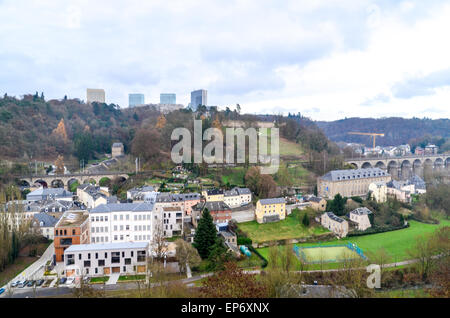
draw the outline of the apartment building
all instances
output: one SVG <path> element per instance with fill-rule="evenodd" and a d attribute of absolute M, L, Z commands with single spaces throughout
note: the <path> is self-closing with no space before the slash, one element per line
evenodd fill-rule
<path fill-rule="evenodd" d="M 240 188 L 236 187 L 232 189 L 224 192 L 223 200 L 229 207 L 234 208 L 249 204 L 252 200 L 252 196 L 251 191 L 247 188 Z"/>
<path fill-rule="evenodd" d="M 117 197 L 113 196 L 109 196 L 108 187 L 101 187 L 90 184 L 84 184 L 77 187 L 77 194 L 78 200 L 82 202 L 88 209 L 94 208 L 102 204 L 113 203 L 117 203 Z"/>
<path fill-rule="evenodd" d="M 113 273 L 128 274 L 133 274 L 146 273 L 147 267 L 149 242 L 122 242 L 120 243 L 96 244 L 91 244 L 73 245 L 66 249 L 64 253 L 64 268 L 67 277 L 80 276 L 100 276 L 109 275 Z"/>
<path fill-rule="evenodd" d="M 387 189 L 386 182 L 374 182 L 369 185 L 369 192 L 374 200 L 377 202 L 386 202 L 387 198 Z"/>
<path fill-rule="evenodd" d="M 127 191 L 127 198 L 128 200 L 132 200 L 134 202 L 143 202 L 145 201 L 147 197 L 148 197 L 150 201 L 153 196 L 156 200 L 156 196 L 157 194 L 154 187 L 152 186 L 141 186 L 143 187 L 139 187 L 133 188 Z"/>
<path fill-rule="evenodd" d="M 60 262 L 64 261 L 64 251 L 69 247 L 73 245 L 86 244 L 90 242 L 89 214 L 84 211 L 69 211 L 64 213 L 60 220 L 55 224 L 54 241 L 54 245 L 56 260 L 56 262 Z"/>
<path fill-rule="evenodd" d="M 327 201 L 324 199 L 323 198 L 314 196 L 310 196 L 306 201 L 310 203 L 311 208 L 315 209 L 313 210 L 324 212 L 326 209 Z"/>
<path fill-rule="evenodd" d="M 365 207 L 360 207 L 350 212 L 349 215 L 350 220 L 356 223 L 357 223 L 357 229 L 361 231 L 363 231 L 371 227 L 371 223 L 369 217 L 370 214 L 372 214 L 372 211 Z"/>
<path fill-rule="evenodd" d="M 256 207 L 255 212 L 257 222 L 260 223 L 276 222 L 285 219 L 286 215 L 286 202 L 284 198 L 272 198 L 268 199 L 261 199 L 256 203 Z"/>
<path fill-rule="evenodd" d="M 321 215 L 321 225 L 326 228 L 333 232 L 337 235 L 342 238 L 348 235 L 348 222 L 342 218 L 338 217 L 334 213 L 330 212 L 326 212 Z"/>
<path fill-rule="evenodd" d="M 164 237 L 169 237 L 178 236 L 182 235 L 184 227 L 184 219 L 183 214 L 184 216 L 183 210 L 179 207 L 162 207 L 163 233 Z"/>
<path fill-rule="evenodd" d="M 330 171 L 323 176 L 319 177 L 317 181 L 317 187 L 319 196 L 326 198 L 334 198 L 335 195 L 339 193 L 344 197 L 359 196 L 366 196 L 369 191 L 369 184 L 376 182 L 387 182 L 391 180 L 389 173 L 378 168 L 369 168 L 365 169 L 337 170 Z"/>
<path fill-rule="evenodd" d="M 90 223 L 91 229 L 91 243 L 95 243 L 99 244 L 106 243 L 131 242 L 150 242 L 153 237 L 153 226 L 157 216 L 153 214 L 154 208 L 154 203 L 117 203 L 115 204 L 103 204 L 89 210 Z"/>
<path fill-rule="evenodd" d="M 207 202 L 211 202 L 224 201 L 224 191 L 220 189 L 207 189 L 209 190 L 204 190 L 202 191 L 202 195 L 205 199 Z"/>
<path fill-rule="evenodd" d="M 185 193 L 181 194 L 163 193 L 158 193 L 156 200 L 155 209 L 160 215 L 163 207 L 180 207 L 183 211 L 185 216 L 191 216 L 193 206 L 199 203 L 201 198 L 198 193 Z"/>
<path fill-rule="evenodd" d="M 208 209 L 213 219 L 213 222 L 217 224 L 220 223 L 228 223 L 229 220 L 231 220 L 232 214 L 231 208 L 225 203 L 222 201 L 214 201 L 212 202 L 201 202 L 193 207 L 192 220 L 194 227 L 197 227 L 199 219 L 200 219 L 204 210 Z"/>
<path fill-rule="evenodd" d="M 41 187 L 41 188 L 35 190 L 31 192 L 26 195 L 26 200 L 30 202 L 33 201 L 38 201 L 55 200 L 60 201 L 58 200 L 69 201 L 73 201 L 73 193 L 63 188 L 45 188 Z"/>
<path fill-rule="evenodd" d="M 50 240 L 54 240 L 55 226 L 59 219 L 55 217 L 46 213 L 42 213 L 35 214 L 31 222 L 31 226 L 33 230 L 36 234 L 38 233 L 43 236 Z"/>

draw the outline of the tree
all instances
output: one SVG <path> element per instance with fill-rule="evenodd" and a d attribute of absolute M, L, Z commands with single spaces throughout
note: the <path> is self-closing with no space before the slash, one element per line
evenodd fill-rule
<path fill-rule="evenodd" d="M 258 196 L 262 198 L 267 198 L 274 197 L 276 194 L 277 189 L 277 185 L 272 176 L 272 175 L 267 174 L 263 174 L 260 178 L 258 185 Z"/>
<path fill-rule="evenodd" d="M 283 251 L 281 257 L 281 266 L 288 276 L 290 271 L 294 264 L 295 258 L 295 256 L 293 250 L 293 245 L 291 244 L 286 244 L 283 249 Z"/>
<path fill-rule="evenodd" d="M 346 198 L 343 198 L 340 193 L 339 193 L 335 195 L 334 199 L 328 202 L 327 206 L 327 210 L 332 212 L 337 215 L 340 216 L 344 215 L 345 211 Z"/>
<path fill-rule="evenodd" d="M 303 217 L 302 222 L 305 227 L 308 227 L 310 223 L 309 217 L 307 213 L 304 213 Z"/>
<path fill-rule="evenodd" d="M 68 142 L 68 137 L 63 117 L 61 119 L 57 126 L 53 131 L 52 134 L 61 138 L 64 142 Z"/>
<path fill-rule="evenodd" d="M 75 135 L 74 140 L 74 154 L 80 161 L 84 160 L 86 164 L 89 160 L 89 159 L 93 158 L 95 147 L 92 137 L 92 136 L 88 131 L 84 132 L 85 133 Z"/>
<path fill-rule="evenodd" d="M 224 267 L 224 269 L 213 276 L 207 278 L 202 287 L 200 292 L 202 296 L 206 297 L 221 298 L 258 298 L 267 297 L 267 289 L 264 284 L 256 280 L 255 275 L 247 274 L 242 271 L 234 262 L 227 262 Z"/>
<path fill-rule="evenodd" d="M 55 168 L 55 173 L 58 174 L 64 174 L 64 165 L 63 156 L 59 155 L 58 156 L 55 162 L 56 170 Z"/>
<path fill-rule="evenodd" d="M 211 247 L 211 250 L 209 256 L 208 255 L 209 266 L 208 266 L 210 270 L 221 270 L 224 268 L 224 264 L 228 262 L 233 260 L 233 257 L 231 253 L 226 248 L 222 239 L 216 239 L 216 240 L 215 244 Z"/>
<path fill-rule="evenodd" d="M 260 192 L 259 191 L 259 187 L 261 175 L 260 170 L 258 167 L 252 167 L 247 170 L 247 171 L 244 178 L 246 186 L 253 192 L 256 193 Z"/>
<path fill-rule="evenodd" d="M 142 157 L 146 161 L 148 161 L 159 158 L 163 147 L 160 133 L 156 129 L 146 128 L 140 128 L 136 133 L 132 141 L 131 148 L 131 152 L 133 155 Z"/>
<path fill-rule="evenodd" d="M 194 246 L 197 250 L 202 259 L 207 259 L 217 239 L 217 231 L 215 225 L 214 225 L 212 216 L 207 208 L 205 208 L 201 217 L 198 223 L 198 226 L 194 238 Z"/>
<path fill-rule="evenodd" d="M 159 261 L 163 260 L 166 256 L 168 251 L 167 242 L 167 241 L 164 234 L 163 225 L 163 220 L 162 219 L 160 220 L 156 220 L 154 229 L 154 233 L 153 246 L 152 255 L 157 259 L 155 260 Z"/>
<path fill-rule="evenodd" d="M 201 263 L 201 259 L 199 255 L 197 250 L 190 244 L 182 239 L 175 240 L 176 248 L 176 256 L 178 260 L 179 267 L 181 272 L 185 274 L 188 265 L 191 267 L 196 267 Z"/>
<path fill-rule="evenodd" d="M 156 128 L 161 129 L 163 129 L 165 126 L 167 121 L 163 114 L 161 114 L 158 118 L 156 126 Z"/>

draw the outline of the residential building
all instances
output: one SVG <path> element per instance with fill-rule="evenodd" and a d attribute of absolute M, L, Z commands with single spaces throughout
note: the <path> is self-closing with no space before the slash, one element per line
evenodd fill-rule
<path fill-rule="evenodd" d="M 424 149 L 424 154 L 427 155 L 434 155 L 438 153 L 438 151 L 439 147 L 433 144 L 428 144 Z"/>
<path fill-rule="evenodd" d="M 31 192 L 27 194 L 26 199 L 26 200 L 30 202 L 33 201 L 60 200 L 67 201 L 73 201 L 73 193 L 63 188 L 44 188 L 42 187 L 38 189 Z"/>
<path fill-rule="evenodd" d="M 349 215 L 350 220 L 356 223 L 357 223 L 357 229 L 361 231 L 364 231 L 372 226 L 369 217 L 370 214 L 372 214 L 372 211 L 365 207 L 360 207 L 350 212 Z"/>
<path fill-rule="evenodd" d="M 212 217 L 215 224 L 222 223 L 227 223 L 232 217 L 232 213 L 231 209 L 227 204 L 222 201 L 212 201 L 208 202 L 201 202 L 194 206 L 192 212 L 192 222 L 195 228 L 197 227 L 199 219 L 200 219 L 205 209 L 208 209 Z"/>
<path fill-rule="evenodd" d="M 251 191 L 247 188 L 240 188 L 236 187 L 228 191 L 224 191 L 223 197 L 223 201 L 230 207 L 233 208 L 240 207 L 244 205 L 246 205 L 252 202 L 252 195 Z"/>
<path fill-rule="evenodd" d="M 400 201 L 402 202 L 409 203 L 411 200 L 411 194 L 415 194 L 415 188 L 414 184 L 411 184 L 407 181 L 402 181 L 392 180 L 386 183 L 386 196 L 389 197 L 395 198 Z"/>
<path fill-rule="evenodd" d="M 87 92 L 87 103 L 97 102 L 100 103 L 105 103 L 105 93 L 104 89 L 89 89 L 88 87 Z"/>
<path fill-rule="evenodd" d="M 182 236 L 184 225 L 184 215 L 183 210 L 179 207 L 163 207 L 162 209 L 163 219 L 162 217 L 163 223 L 162 227 L 164 237 Z"/>
<path fill-rule="evenodd" d="M 224 201 L 224 191 L 220 189 L 207 189 L 209 190 L 204 190 L 202 191 L 202 195 L 208 203 L 209 202 Z"/>
<path fill-rule="evenodd" d="M 153 214 L 154 208 L 154 203 L 126 203 L 104 204 L 97 206 L 89 211 L 91 231 L 91 239 L 90 243 L 102 243 L 133 242 L 151 242 L 153 239 L 154 225 L 157 221 L 157 216 Z"/>
<path fill-rule="evenodd" d="M 415 149 L 414 153 L 416 154 L 414 155 L 424 155 L 425 153 L 425 152 L 424 148 L 417 146 Z"/>
<path fill-rule="evenodd" d="M 154 187 L 152 186 L 141 186 L 143 187 L 139 187 L 133 188 L 127 191 L 127 198 L 128 200 L 132 200 L 134 202 L 143 202 L 147 199 L 148 200 L 154 199 L 155 201 L 156 199 L 157 192 L 156 192 Z"/>
<path fill-rule="evenodd" d="M 160 104 L 172 104 L 172 105 L 176 104 L 176 94 L 172 93 L 161 93 L 160 96 Z"/>
<path fill-rule="evenodd" d="M 56 262 L 60 262 L 64 261 L 64 251 L 69 247 L 73 245 L 86 244 L 90 242 L 89 215 L 87 212 L 79 211 L 69 211 L 64 213 L 60 220 L 55 224 L 54 241 L 55 257 L 56 255 Z"/>
<path fill-rule="evenodd" d="M 309 196 L 311 197 L 307 198 L 306 202 L 308 202 L 311 204 L 311 208 L 312 208 L 317 211 L 323 212 L 326 210 L 327 202 L 324 198 L 313 196 Z"/>
<path fill-rule="evenodd" d="M 132 93 L 134 94 L 129 94 L 129 108 L 132 108 L 136 106 L 143 105 L 145 104 L 145 98 L 144 94 L 136 93 Z"/>
<path fill-rule="evenodd" d="M 207 106 L 207 90 L 201 89 L 200 90 L 196 90 L 191 92 L 191 107 L 195 112 L 200 104 L 201 107 L 202 106 Z"/>
<path fill-rule="evenodd" d="M 285 219 L 286 215 L 286 204 L 284 198 L 272 198 L 268 199 L 261 199 L 257 201 L 256 206 L 255 213 L 257 222 L 259 223 L 276 222 Z"/>
<path fill-rule="evenodd" d="M 31 222 L 31 226 L 36 234 L 37 233 L 38 233 L 50 240 L 54 240 L 54 232 L 55 226 L 58 221 L 59 220 L 55 217 L 46 213 L 39 213 L 35 214 Z"/>
<path fill-rule="evenodd" d="M 94 276 L 103 276 L 115 273 L 122 274 L 133 274 L 146 273 L 147 267 L 149 242 L 124 242 L 120 243 L 72 245 L 64 251 L 64 269 L 67 277 Z"/>
<path fill-rule="evenodd" d="M 117 143 L 113 143 L 112 148 L 112 158 L 114 158 L 119 157 L 124 155 L 124 147 L 122 143 L 120 142 L 115 142 Z"/>
<path fill-rule="evenodd" d="M 386 202 L 387 200 L 387 189 L 386 182 L 374 182 L 369 185 L 369 192 L 374 200 L 379 203 Z"/>
<path fill-rule="evenodd" d="M 415 194 L 422 194 L 426 193 L 426 184 L 424 180 L 418 176 L 417 175 L 413 175 L 408 181 L 409 184 L 413 184 L 415 189 Z"/>
<path fill-rule="evenodd" d="M 387 182 L 391 180 L 389 173 L 378 168 L 369 168 L 365 169 L 335 170 L 329 172 L 323 176 L 319 177 L 317 183 L 318 195 L 325 198 L 334 198 L 335 195 L 339 193 L 344 197 L 361 196 L 366 196 L 368 193 L 370 184 L 376 182 Z"/>
<path fill-rule="evenodd" d="M 342 238 L 348 235 L 348 222 L 342 218 L 338 217 L 334 213 L 330 212 L 326 212 L 321 215 L 321 225 L 326 228 L 328 229 L 337 235 Z"/>
<path fill-rule="evenodd" d="M 80 185 L 77 189 L 77 194 L 78 200 L 82 202 L 88 209 L 94 208 L 102 204 L 117 203 L 117 196 L 109 196 L 108 188 L 104 188 L 87 183 L 87 184 Z"/>
<path fill-rule="evenodd" d="M 181 194 L 165 193 L 158 193 L 156 200 L 155 208 L 158 213 L 162 213 L 162 207 L 180 207 L 184 212 L 185 216 L 191 216 L 193 206 L 199 203 L 201 198 L 198 193 L 185 193 Z"/>
<path fill-rule="evenodd" d="M 228 249 L 228 251 L 232 252 L 233 253 L 237 256 L 240 256 L 241 254 L 237 244 L 237 238 L 236 234 L 230 231 L 219 231 L 219 236 L 221 236 L 223 240 L 225 245 Z"/>

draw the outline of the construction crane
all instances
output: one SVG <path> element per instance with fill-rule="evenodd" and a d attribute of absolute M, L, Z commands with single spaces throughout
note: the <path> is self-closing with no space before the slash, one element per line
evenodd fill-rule
<path fill-rule="evenodd" d="M 375 148 L 376 142 L 376 136 L 380 136 L 383 137 L 384 135 L 384 133 L 371 133 L 355 132 L 350 132 L 347 134 L 358 135 L 368 135 L 373 137 L 373 148 Z"/>

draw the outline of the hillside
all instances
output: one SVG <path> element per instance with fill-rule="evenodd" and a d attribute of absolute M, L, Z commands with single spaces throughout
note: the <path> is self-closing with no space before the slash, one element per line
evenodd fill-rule
<path fill-rule="evenodd" d="M 439 119 L 435 120 L 414 118 L 410 119 L 392 117 L 379 119 L 369 118 L 348 118 L 331 122 L 317 121 L 316 124 L 322 129 L 329 139 L 336 142 L 342 141 L 360 143 L 370 146 L 372 140 L 370 136 L 349 135 L 348 132 L 371 132 L 384 133 L 386 136 L 377 138 L 377 145 L 384 146 L 404 144 L 410 142 L 411 139 L 419 139 L 425 135 L 438 136 L 446 138 L 450 137 L 450 119 Z"/>

